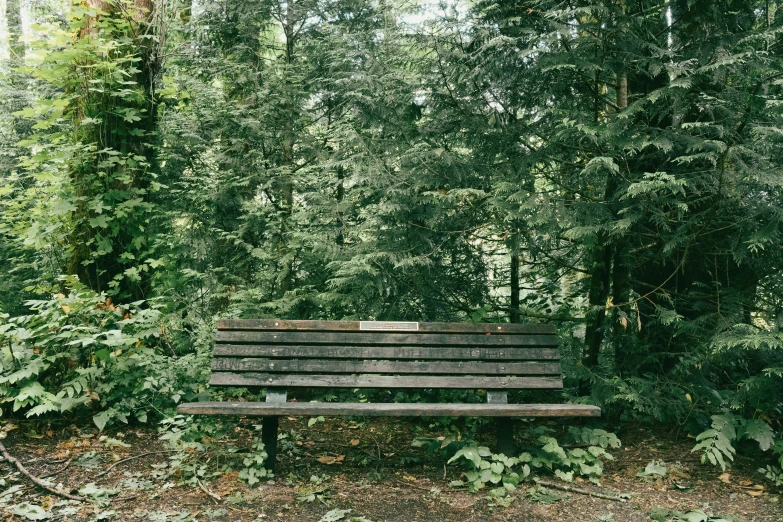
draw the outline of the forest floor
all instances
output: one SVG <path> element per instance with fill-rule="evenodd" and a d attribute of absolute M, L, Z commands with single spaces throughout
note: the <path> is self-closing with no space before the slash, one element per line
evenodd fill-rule
<path fill-rule="evenodd" d="M 631 495 L 625 503 L 585 495 L 549 490 L 562 495 L 529 494 L 522 484 L 513 495 L 513 501 L 505 507 L 495 505 L 484 492 L 475 494 L 450 488 L 449 482 L 460 477 L 458 465 L 445 466 L 443 457 L 424 458 L 423 449 L 410 447 L 413 437 L 427 434 L 427 428 L 401 419 L 372 419 L 362 422 L 328 418 L 308 428 L 306 418 L 282 418 L 280 429 L 297 439 L 295 453 L 280 455 L 276 477 L 252 488 L 239 480 L 236 471 L 203 478 L 201 486 L 181 485 L 165 471 L 169 453 L 155 430 L 135 427 L 98 433 L 93 427 L 33 428 L 21 422 L 2 443 L 37 477 L 47 476 L 65 489 L 91 495 L 96 501 L 67 504 L 32 484 L 6 462 L 0 463 L 0 514 L 2 520 L 40 520 L 85 521 L 99 520 L 200 521 L 387 521 L 391 522 L 494 521 L 649 521 L 651 513 L 667 509 L 683 512 L 698 509 L 709 515 L 732 516 L 745 521 L 783 521 L 780 488 L 774 489 L 757 473 L 758 463 L 740 456 L 728 473 L 699 462 L 698 455 L 690 452 L 694 441 L 639 427 L 619 432 L 623 447 L 612 451 L 616 460 L 607 462 L 601 489 L 586 482 L 574 485 L 589 491 Z M 651 461 L 664 461 L 667 473 L 654 479 L 636 476 Z"/>

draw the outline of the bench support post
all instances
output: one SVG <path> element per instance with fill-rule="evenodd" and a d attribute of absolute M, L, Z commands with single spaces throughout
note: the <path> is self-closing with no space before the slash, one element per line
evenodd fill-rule
<path fill-rule="evenodd" d="M 515 446 L 513 436 L 513 419 L 506 417 L 495 417 L 496 433 L 496 452 L 501 453 L 509 457 L 514 456 L 515 450 Z M 487 391 L 487 404 L 508 404 L 507 392 L 501 391 Z"/>
<path fill-rule="evenodd" d="M 271 472 L 275 472 L 276 462 L 277 439 L 279 418 L 278 416 L 265 416 L 262 420 L 262 440 L 267 456 L 265 463 L 265 468 Z M 266 402 L 272 402 L 285 403 L 287 400 L 287 392 L 284 390 L 279 390 L 267 389 L 266 396 Z"/>

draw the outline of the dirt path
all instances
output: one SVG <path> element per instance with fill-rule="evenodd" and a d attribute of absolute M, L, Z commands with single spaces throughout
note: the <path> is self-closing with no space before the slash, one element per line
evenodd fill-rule
<path fill-rule="evenodd" d="M 582 483 L 576 486 L 593 491 L 630 493 L 630 500 L 620 503 L 578 494 L 567 494 L 561 501 L 539 493 L 537 501 L 526 495 L 527 486 L 518 488 L 509 506 L 498 506 L 483 493 L 474 494 L 449 488 L 448 483 L 458 478 L 461 471 L 455 466 L 445 467 L 442 457 L 424 458 L 423 451 L 409 445 L 422 428 L 399 420 L 374 420 L 358 424 L 331 418 L 308 429 L 306 419 L 282 419 L 280 428 L 290 436 L 287 453 L 283 451 L 275 479 L 249 487 L 238 479 L 236 471 L 225 471 L 225 462 L 209 461 L 201 471 L 200 484 L 186 485 L 168 472 L 171 453 L 147 453 L 167 450 L 154 430 L 134 428 L 100 434 L 92 428 L 33 431 L 32 423 L 11 431 L 4 444 L 38 477 L 56 473 L 50 480 L 68 489 L 78 490 L 94 499 L 91 503 L 55 506 L 62 500 L 34 487 L 6 463 L 0 463 L 0 510 L 7 520 L 37 520 L 88 521 L 94 520 L 205 521 L 275 521 L 318 522 L 330 511 L 333 520 L 406 522 L 485 521 L 649 521 L 654 507 L 681 511 L 699 509 L 710 515 L 733 516 L 746 521 L 783 521 L 780 490 L 771 489 L 755 471 L 758 465 L 740 457 L 728 474 L 700 464 L 688 441 L 676 441 L 661 435 L 654 437 L 644 430 L 619 434 L 625 446 L 612 452 L 617 460 L 607 463 L 601 489 Z M 636 476 L 652 460 L 665 462 L 666 476 L 652 478 Z M 238 443 L 251 431 L 239 430 L 231 443 Z M 144 453 L 141 457 L 123 461 L 106 471 L 115 462 Z M 225 472 L 211 476 L 216 469 Z"/>

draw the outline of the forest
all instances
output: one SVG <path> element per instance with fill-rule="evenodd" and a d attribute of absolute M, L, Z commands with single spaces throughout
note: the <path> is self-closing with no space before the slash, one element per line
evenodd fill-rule
<path fill-rule="evenodd" d="M 131 520 L 134 502 L 122 504 L 129 490 L 152 496 L 139 520 L 255 520 L 266 504 L 270 520 L 503 520 L 525 506 L 527 520 L 783 520 L 779 501 L 783 488 L 783 15 L 772 0 L 0 0 L 0 425 L 0 441 L 9 449 L 0 468 L 0 509 L 9 519 Z M 263 400 L 263 389 L 209 387 L 208 380 L 218 319 L 269 319 L 551 324 L 559 336 L 564 388 L 542 400 L 600 406 L 601 419 L 525 423 L 516 431 L 527 452 L 502 461 L 483 445 L 492 423 L 476 418 L 376 421 L 315 418 L 284 421 L 282 473 L 264 475 L 264 449 L 250 419 L 177 416 L 176 404 L 206 400 Z M 556 514 L 596 498 L 560 500 L 569 487 L 595 487 L 614 464 L 607 450 L 635 457 L 631 483 L 614 484 L 618 490 L 659 486 L 685 496 L 674 506 L 630 500 L 627 513 Z M 400 488 L 451 511 L 413 516 L 342 503 L 338 478 L 321 474 L 340 466 L 351 485 L 365 479 L 376 495 L 387 495 L 397 471 Z M 300 401 L 481 402 L 483 390 L 358 390 L 302 390 Z M 77 474 L 52 478 L 50 488 L 90 500 L 85 509 L 25 480 L 11 464 L 35 460 L 35 446 Z M 150 476 L 126 476 L 122 486 L 96 481 L 97 470 L 132 453 L 161 447 Z M 699 488 L 676 476 L 682 465 L 695 477 L 757 506 L 701 505 Z M 472 514 L 447 506 L 447 470 L 457 499 L 472 499 Z M 176 495 L 200 499 L 200 509 L 164 512 Z M 44 476 L 58 467 L 41 462 L 28 465 L 30 475 Z M 309 443 L 324 451 L 304 472 L 293 464 L 316 452 Z M 517 402 L 542 401 L 540 392 L 514 392 Z M 274 500 L 278 486 L 297 493 L 287 500 Z"/>

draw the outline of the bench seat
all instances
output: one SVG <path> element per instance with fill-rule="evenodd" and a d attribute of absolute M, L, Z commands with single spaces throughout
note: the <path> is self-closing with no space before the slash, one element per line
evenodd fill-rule
<path fill-rule="evenodd" d="M 283 403 L 263 402 L 201 402 L 182 405 L 177 411 L 186 414 L 261 416 L 279 415 L 292 416 L 389 416 L 433 417 L 444 416 L 505 417 L 565 417 L 576 416 L 599 417 L 601 412 L 597 406 L 564 404 L 511 404 L 457 403 L 452 404 L 434 403 L 335 403 L 287 402 Z"/>

